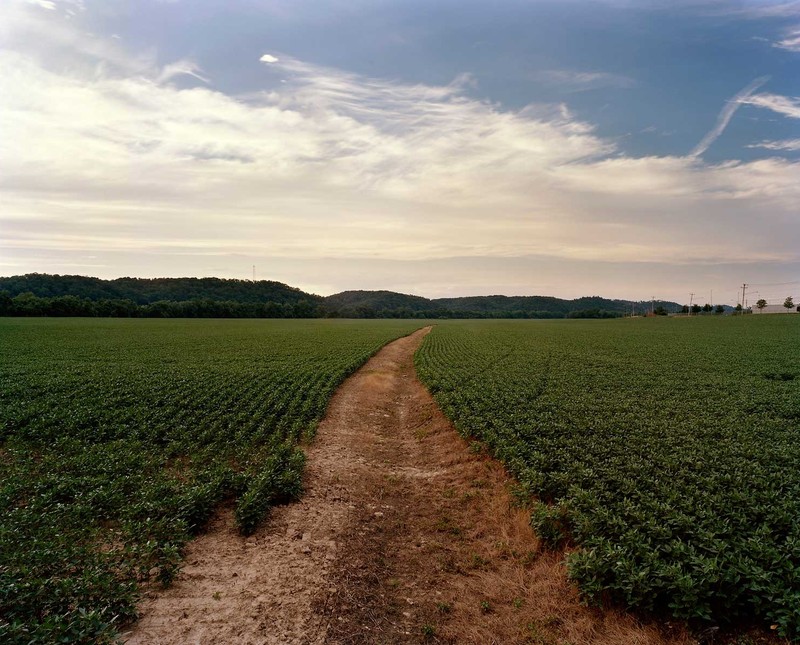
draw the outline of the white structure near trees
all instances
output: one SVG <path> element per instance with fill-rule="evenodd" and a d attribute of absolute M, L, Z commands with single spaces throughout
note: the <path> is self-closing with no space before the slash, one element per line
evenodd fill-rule
<path fill-rule="evenodd" d="M 763 314 L 795 314 L 799 313 L 796 306 L 789 309 L 785 308 L 783 304 L 766 304 L 763 308 L 753 307 L 752 310 L 752 314 L 756 315 Z"/>

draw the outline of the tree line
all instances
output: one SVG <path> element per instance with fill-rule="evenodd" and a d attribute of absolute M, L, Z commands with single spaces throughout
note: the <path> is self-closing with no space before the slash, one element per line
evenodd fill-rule
<path fill-rule="evenodd" d="M 130 299 L 102 299 L 96 300 L 70 295 L 50 297 L 40 297 L 28 292 L 13 297 L 7 292 L 0 292 L 0 316 L 94 317 L 167 318 L 309 318 L 320 316 L 320 307 L 314 303 L 303 301 L 292 303 L 265 302 L 261 303 L 244 303 L 228 300 L 199 299 L 182 301 L 161 300 L 141 305 Z"/>
<path fill-rule="evenodd" d="M 715 306 L 707 303 L 701 307 L 701 306 L 697 304 L 692 305 L 691 308 L 687 305 L 682 305 L 681 313 L 686 314 L 691 313 L 696 315 L 701 313 L 706 314 L 712 314 L 720 315 L 725 313 L 725 309 L 724 306 L 719 304 Z"/>
<path fill-rule="evenodd" d="M 486 312 L 440 308 L 417 312 L 408 307 L 380 308 L 361 306 L 350 308 L 331 308 L 314 301 L 303 300 L 292 303 L 267 301 L 258 303 L 206 298 L 187 300 L 159 300 L 142 305 L 130 299 L 114 298 L 93 299 L 71 295 L 44 297 L 28 292 L 12 296 L 8 291 L 0 291 L 0 316 L 33 317 L 117 317 L 140 318 L 359 318 L 363 319 L 394 318 L 444 319 L 449 318 L 471 319 L 478 318 L 494 319 L 501 318 L 528 319 L 584 318 L 608 318 L 619 317 L 619 313 L 596 309 L 578 310 L 564 314 L 559 312 L 514 310 Z"/>

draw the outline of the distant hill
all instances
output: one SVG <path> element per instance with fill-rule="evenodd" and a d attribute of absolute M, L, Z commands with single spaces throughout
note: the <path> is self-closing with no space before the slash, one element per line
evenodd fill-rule
<path fill-rule="evenodd" d="M 323 307 L 329 311 L 335 311 L 342 315 L 380 316 L 382 312 L 404 310 L 415 314 L 424 313 L 431 317 L 520 317 L 553 318 L 570 316 L 595 317 L 629 314 L 633 311 L 640 314 L 650 311 L 652 307 L 662 307 L 671 313 L 680 310 L 681 305 L 672 301 L 639 302 L 606 299 L 598 296 L 586 297 L 570 300 L 547 296 L 510 296 L 498 295 L 432 299 L 387 291 L 346 291 L 323 298 Z"/>
<path fill-rule="evenodd" d="M 412 313 L 426 312 L 436 308 L 432 301 L 424 297 L 387 291 L 367 291 L 356 290 L 343 292 L 323 298 L 323 307 L 328 311 L 337 312 L 344 316 L 350 314 L 363 313 L 367 310 L 377 313 L 383 310 L 407 310 Z"/>
<path fill-rule="evenodd" d="M 0 291 L 7 291 L 12 297 L 29 292 L 36 296 L 48 298 L 63 296 L 74 296 L 91 300 L 114 299 L 130 300 L 140 305 L 161 301 L 188 301 L 202 299 L 252 304 L 270 302 L 283 305 L 304 302 L 319 304 L 322 298 L 276 281 L 256 281 L 214 278 L 159 278 L 151 279 L 126 277 L 111 280 L 73 275 L 54 275 L 33 273 L 19 276 L 0 277 Z"/>
<path fill-rule="evenodd" d="M 568 300 L 547 296 L 507 296 L 501 295 L 430 299 L 419 296 L 386 291 L 346 291 L 326 297 L 311 294 L 279 282 L 208 278 L 121 278 L 110 280 L 74 275 L 33 274 L 0 278 L 0 315 L 94 315 L 184 317 L 342 317 L 371 318 L 383 317 L 460 318 L 562 318 L 566 317 L 599 318 L 649 312 L 653 306 L 671 313 L 680 310 L 680 304 L 668 301 L 640 302 L 608 299 L 596 296 Z"/>

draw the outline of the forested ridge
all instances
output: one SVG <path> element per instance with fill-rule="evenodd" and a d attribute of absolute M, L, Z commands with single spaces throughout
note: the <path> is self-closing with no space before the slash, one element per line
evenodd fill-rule
<path fill-rule="evenodd" d="M 568 300 L 549 296 L 508 296 L 498 295 L 432 299 L 389 291 L 347 291 L 324 297 L 278 282 L 214 278 L 136 278 L 128 277 L 106 280 L 94 277 L 32 273 L 18 276 L 0 277 L 0 316 L 71 316 L 183 318 L 188 317 L 224 318 L 312 318 L 316 317 L 377 318 L 606 318 L 654 310 L 666 313 L 679 310 L 680 305 L 670 301 L 641 302 L 608 299 L 596 296 Z"/>
<path fill-rule="evenodd" d="M 0 278 L 0 291 L 7 291 L 12 297 L 27 292 L 39 297 L 75 296 L 95 301 L 103 299 L 126 299 L 140 305 L 163 300 L 176 301 L 186 301 L 200 299 L 225 300 L 243 303 L 262 303 L 267 301 L 282 304 L 304 301 L 313 302 L 321 301 L 321 297 L 306 293 L 299 289 L 274 281 L 256 281 L 232 279 L 183 277 L 179 278 L 142 278 L 124 277 L 111 280 L 75 275 L 55 275 L 34 273 L 24 275 Z"/>

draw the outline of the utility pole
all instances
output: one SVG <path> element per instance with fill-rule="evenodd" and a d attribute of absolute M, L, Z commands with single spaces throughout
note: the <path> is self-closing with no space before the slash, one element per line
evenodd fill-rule
<path fill-rule="evenodd" d="M 651 315 L 654 315 L 655 304 L 655 296 L 652 296 L 651 313 Z"/>
<path fill-rule="evenodd" d="M 710 292 L 710 300 L 709 304 L 713 307 L 713 288 Z"/>
<path fill-rule="evenodd" d="M 253 277 L 252 279 L 254 283 L 256 281 L 256 277 L 255 273 L 256 269 L 255 265 L 252 265 L 252 272 Z"/>
<path fill-rule="evenodd" d="M 690 293 L 690 300 L 688 313 L 690 317 L 692 314 L 692 306 L 694 293 Z"/>
<path fill-rule="evenodd" d="M 744 315 L 745 307 L 745 297 L 747 285 L 746 283 L 743 283 L 742 290 L 742 308 L 741 312 L 743 316 Z"/>

